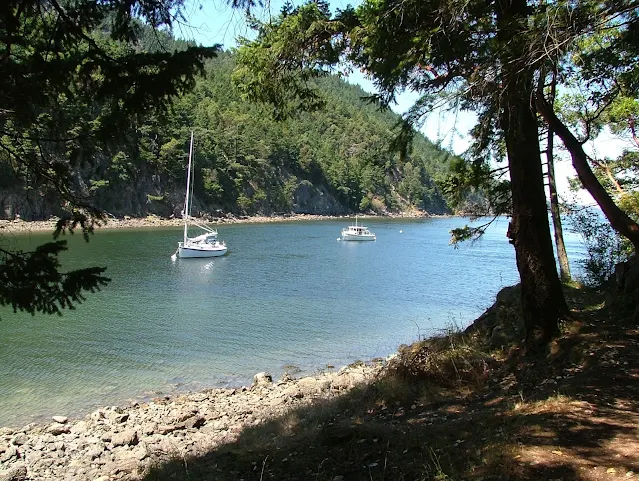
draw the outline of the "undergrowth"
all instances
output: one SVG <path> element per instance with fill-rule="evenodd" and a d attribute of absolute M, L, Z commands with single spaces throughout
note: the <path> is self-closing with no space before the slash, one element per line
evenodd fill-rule
<path fill-rule="evenodd" d="M 165 463 L 150 471 L 144 481 L 194 480 L 363 481 L 415 480 L 426 481 L 541 479 L 588 480 L 578 466 L 594 470 L 619 459 L 603 451 L 630 420 L 627 410 L 623 422 L 617 424 L 606 391 L 606 382 L 615 385 L 615 402 L 626 398 L 633 402 L 632 390 L 638 382 L 631 377 L 619 378 L 618 364 L 613 355 L 639 356 L 636 349 L 622 350 L 619 346 L 639 341 L 639 331 L 628 316 L 618 323 L 618 313 L 601 292 L 570 287 L 566 289 L 576 317 L 544 355 L 526 356 L 521 345 L 515 340 L 497 349 L 491 341 L 491 333 L 478 329 L 469 333 L 454 331 L 401 348 L 374 382 L 351 390 L 348 394 L 293 410 L 287 414 L 244 429 L 237 441 L 196 458 Z M 603 423 L 589 421 L 598 402 L 611 417 Z M 594 452 L 592 466 L 575 454 L 583 448 Z M 614 468 L 621 478 L 632 472 L 630 464 Z M 506 315 L 493 317 L 514 326 L 513 309 Z M 610 365 L 617 379 L 604 370 Z M 607 481 L 617 478 L 604 471 Z"/>

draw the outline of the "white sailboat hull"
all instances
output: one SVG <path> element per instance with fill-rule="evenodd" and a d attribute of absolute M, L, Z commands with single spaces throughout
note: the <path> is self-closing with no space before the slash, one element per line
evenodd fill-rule
<path fill-rule="evenodd" d="M 227 250 L 227 246 L 217 246 L 205 247 L 201 246 L 193 247 L 187 247 L 180 245 L 178 248 L 178 257 L 183 258 L 205 258 L 222 256 L 226 254 Z"/>

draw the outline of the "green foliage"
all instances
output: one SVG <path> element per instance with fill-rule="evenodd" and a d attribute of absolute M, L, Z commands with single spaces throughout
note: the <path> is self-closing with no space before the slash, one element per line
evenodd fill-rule
<path fill-rule="evenodd" d="M 237 203 L 238 207 L 242 213 L 246 213 L 250 211 L 252 207 L 253 203 L 253 202 L 250 198 L 243 194 L 240 194 L 237 199 Z"/>
<path fill-rule="evenodd" d="M 0 107 L 0 153 L 33 188 L 54 191 L 64 201 L 77 206 L 88 206 L 87 194 L 75 181 L 75 171 L 93 165 L 116 139 L 125 138 L 139 116 L 164 112 L 175 95 L 185 92 L 194 86 L 195 75 L 203 70 L 203 60 L 215 55 L 218 47 L 208 48 L 195 47 L 142 51 L 133 47 L 143 31 L 148 33 L 138 19 L 141 15 L 152 28 L 170 27 L 181 5 L 180 0 L 165 0 L 157 2 L 118 0 L 105 4 L 92 0 L 59 3 L 46 0 L 7 0 L 0 12 L 0 49 L 2 56 Z M 125 158 L 118 153 L 113 156 L 115 176 L 127 181 L 131 173 Z"/>
<path fill-rule="evenodd" d="M 555 70 L 563 85 L 556 109 L 562 122 L 570 128 L 577 141 L 568 149 L 574 160 L 584 158 L 579 178 L 585 185 L 576 184 L 577 188 L 586 187 L 597 201 L 612 225 L 629 238 L 636 248 L 639 244 L 637 219 L 639 215 L 636 192 L 639 185 L 637 180 L 639 140 L 636 130 L 636 121 L 639 116 L 639 80 L 637 32 L 639 28 L 639 17 L 636 3 L 616 3 L 610 6 L 601 1 L 578 2 L 572 13 L 575 17 L 571 20 L 579 32 L 565 48 L 558 49 Z M 615 158 L 599 154 L 609 149 L 598 149 L 597 137 L 606 130 L 614 134 L 618 143 L 625 143 L 623 152 Z M 578 156 L 580 145 L 594 141 L 592 154 Z M 588 179 L 590 169 L 595 175 L 596 179 Z M 598 22 L 591 24 L 591 18 L 599 18 Z"/>
<path fill-rule="evenodd" d="M 362 100 L 368 93 L 335 77 L 321 75 L 307 79 L 319 93 L 327 110 L 300 114 L 297 118 L 282 122 L 275 122 L 264 107 L 242 100 L 242 92 L 233 88 L 231 78 L 236 66 L 236 55 L 222 52 L 217 58 L 208 60 L 203 68 L 205 75 L 195 78 L 194 89 L 164 104 L 165 108 L 146 111 L 118 132 L 118 138 L 103 144 L 93 143 L 81 154 L 90 160 L 80 167 L 70 162 L 64 164 L 67 174 L 80 174 L 69 184 L 68 195 L 81 200 L 83 206 L 93 205 L 117 215 L 144 215 L 148 209 L 147 196 L 163 192 L 175 212 L 181 208 L 176 202 L 183 198 L 189 132 L 194 129 L 196 138 L 194 189 L 196 206 L 202 210 L 220 210 L 238 213 L 264 213 L 289 211 L 293 208 L 296 189 L 287 179 L 307 180 L 313 185 L 328 191 L 342 206 L 335 212 L 358 211 L 363 198 L 376 198 L 369 206 L 379 211 L 407 208 L 405 200 L 397 198 L 396 184 L 402 182 L 413 206 L 437 213 L 446 212 L 446 205 L 433 178 L 446 172 L 449 157 L 420 135 L 415 140 L 415 147 L 403 160 L 389 149 L 399 117 L 389 112 L 382 112 Z M 139 26 L 139 40 L 134 51 L 139 53 L 143 49 L 184 52 L 190 45 L 173 40 L 169 34 L 152 35 L 150 29 Z M 106 49 L 127 49 L 127 44 L 113 43 L 102 33 L 101 44 Z M 47 179 L 29 176 L 29 188 L 43 189 Z M 31 213 L 34 219 L 58 213 L 55 209 Z M 411 165 L 410 180 L 405 180 L 404 165 Z M 92 124 L 102 129 L 102 118 L 98 117 Z M 165 42 L 165 50 L 160 49 L 158 42 Z M 324 15 L 320 9 L 311 15 Z"/>
<path fill-rule="evenodd" d="M 1 170 L 11 170 L 18 186 L 40 197 L 58 215 L 63 205 L 74 212 L 61 218 L 55 234 L 81 227 L 85 239 L 103 215 L 93 200 L 117 190 L 119 184 L 136 179 L 139 173 L 130 153 L 116 147 L 127 143 L 141 117 L 165 113 L 172 98 L 193 88 L 196 74 L 203 72 L 203 61 L 216 55 L 218 48 L 186 47 L 139 50 L 136 45 L 141 33 L 170 27 L 173 21 L 180 18 L 181 0 L 117 0 L 106 2 L 83 0 L 58 2 L 49 0 L 5 0 L 0 11 L 0 160 Z M 103 268 L 97 267 L 62 273 L 57 255 L 66 248 L 64 241 L 43 244 L 32 252 L 2 250 L 0 262 L 0 304 L 28 312 L 59 313 L 66 308 L 73 308 L 84 300 L 83 292 L 92 292 L 108 282 Z M 150 26 L 145 30 L 141 18 Z"/>
<path fill-rule="evenodd" d="M 315 110 L 326 105 L 325 101 L 315 88 L 307 86 L 309 79 L 319 77 L 328 73 L 325 69 L 339 60 L 340 50 L 333 42 L 333 37 L 338 31 L 336 25 L 327 21 L 328 11 L 315 2 L 311 2 L 294 9 L 284 10 L 275 24 L 259 24 L 259 35 L 268 48 L 264 48 L 245 39 L 240 40 L 241 47 L 238 51 L 239 68 L 234 72 L 234 80 L 239 87 L 244 98 L 254 101 L 265 100 L 274 106 L 274 118 L 283 119 L 298 111 L 303 103 L 307 109 Z M 301 50 L 308 51 L 309 55 L 299 56 L 295 53 Z"/>
<path fill-rule="evenodd" d="M 99 189 L 104 188 L 109 186 L 109 181 L 107 180 L 90 180 L 91 185 L 90 190 L 91 191 L 95 191 Z"/>
<path fill-rule="evenodd" d="M 311 186 L 324 187 L 344 206 L 342 211 L 358 211 L 363 198 L 374 196 L 381 200 L 374 209 L 382 211 L 407 207 L 393 197 L 397 195 L 393 186 L 404 178 L 404 165 L 398 154 L 388 150 L 399 117 L 389 112 L 381 112 L 361 99 L 368 94 L 359 88 L 332 76 L 313 79 L 313 86 L 320 90 L 327 109 L 315 112 L 303 112 L 293 119 L 275 122 L 265 107 L 242 100 L 240 93 L 232 87 L 231 77 L 235 67 L 235 55 L 223 52 L 218 58 L 208 61 L 206 66 L 207 76 L 199 78 L 193 92 L 176 100 L 167 115 L 144 124 L 142 142 L 149 147 L 150 154 L 136 162 L 138 172 L 149 170 L 159 173 L 163 192 L 168 184 L 175 190 L 183 189 L 187 147 L 185 140 L 191 128 L 195 130 L 195 202 L 210 210 L 224 210 L 242 214 L 290 211 L 293 207 L 295 192 L 300 182 L 308 181 Z M 412 183 L 419 194 L 410 200 L 415 206 L 429 211 L 444 212 L 447 207 L 432 177 L 446 172 L 449 157 L 422 136 L 418 136 L 413 149 L 406 159 L 420 174 Z M 418 181 L 423 182 L 423 189 L 414 184 Z"/>
<path fill-rule="evenodd" d="M 359 210 L 363 212 L 364 212 L 370 209 L 373 205 L 371 200 L 368 196 L 364 196 L 361 201 L 359 205 Z"/>
<path fill-rule="evenodd" d="M 594 287 L 602 287 L 614 273 L 615 265 L 628 259 L 632 253 L 632 247 L 628 240 L 622 237 L 614 230 L 597 209 L 580 206 L 570 206 L 568 212 L 568 220 L 572 230 L 580 234 L 586 246 L 586 256 L 582 263 L 584 274 L 584 280 L 587 285 Z"/>
<path fill-rule="evenodd" d="M 76 305 L 85 300 L 83 292 L 95 292 L 111 280 L 102 275 L 106 268 L 94 267 L 66 272 L 60 272 L 59 254 L 66 249 L 66 241 L 55 241 L 38 246 L 33 252 L 14 251 L 10 252 L 0 248 L 2 259 L 0 263 L 0 305 L 10 305 L 15 312 L 24 311 L 34 314 L 38 312 L 49 314 L 61 314 L 61 309 L 74 309 Z"/>

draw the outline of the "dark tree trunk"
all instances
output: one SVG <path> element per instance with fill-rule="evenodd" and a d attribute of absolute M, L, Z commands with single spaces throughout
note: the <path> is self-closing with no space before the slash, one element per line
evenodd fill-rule
<path fill-rule="evenodd" d="M 548 220 L 540 153 L 536 113 L 532 106 L 534 87 L 532 68 L 525 63 L 526 0 L 499 0 L 497 6 L 499 37 L 500 43 L 505 46 L 501 61 L 503 68 L 500 125 L 503 130 L 506 145 L 512 192 L 513 213 L 508 235 L 515 248 L 517 264 L 521 281 L 522 307 L 528 345 L 545 344 L 559 332 L 559 320 L 568 318 L 569 314 L 556 268 Z"/>
<path fill-rule="evenodd" d="M 543 97 L 537 96 L 536 103 L 544 119 L 562 140 L 571 155 L 573 165 L 582 184 L 589 192 L 600 207 L 613 228 L 622 235 L 628 238 L 633 245 L 635 252 L 639 252 L 639 225 L 617 206 L 612 198 L 598 180 L 589 166 L 587 158 L 581 144 L 568 129 L 565 124 L 558 119 L 552 108 Z"/>

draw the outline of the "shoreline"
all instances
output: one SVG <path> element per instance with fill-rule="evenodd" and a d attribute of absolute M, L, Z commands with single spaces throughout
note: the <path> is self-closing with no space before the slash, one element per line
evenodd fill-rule
<path fill-rule="evenodd" d="M 247 216 L 220 218 L 209 221 L 211 225 L 301 222 L 308 221 L 347 220 L 355 217 L 350 215 L 336 216 L 305 214 L 288 214 L 286 215 L 260 216 Z M 152 215 L 142 218 L 108 218 L 106 225 L 96 226 L 96 231 L 103 230 L 137 229 L 171 227 L 183 227 L 183 219 L 179 218 L 170 219 Z M 21 234 L 53 232 L 58 218 L 53 218 L 43 221 L 26 221 L 19 218 L 14 220 L 0 219 L 0 234 Z M 423 219 L 445 217 L 449 216 L 436 216 L 420 212 L 383 215 L 360 215 L 361 219 Z M 168 393 L 156 392 L 156 396 L 180 396 L 190 391 L 177 391 Z M 136 398 L 136 402 L 146 402 L 152 396 L 140 396 Z M 27 424 L 39 424 L 43 422 L 44 416 L 33 420 Z M 0 431 L 5 428 L 16 428 L 20 425 L 6 425 L 0 424 Z M 210 386 L 205 389 L 225 389 L 221 386 Z M 64 413 L 70 418 L 78 417 L 79 413 L 72 414 Z M 313 372 L 308 370 L 308 376 L 313 376 Z M 237 388 L 236 384 L 230 386 Z"/>
<path fill-rule="evenodd" d="M 151 467 L 174 459 L 177 453 L 180 457 L 202 455 L 223 445 L 236 442 L 244 429 L 279 417 L 315 402 L 333 400 L 376 378 L 389 362 L 390 358 L 363 363 L 359 361 L 337 370 L 296 378 L 285 373 L 280 380 L 274 381 L 268 372 L 260 372 L 254 376 L 252 385 L 233 388 L 213 388 L 173 395 L 164 395 L 145 402 L 134 401 L 128 405 L 101 407 L 81 418 L 72 419 L 63 415 L 52 416 L 49 421 L 34 422 L 20 428 L 0 427 L 0 480 L 37 479 L 43 481 L 70 479 L 81 481 L 114 480 L 141 480 Z"/>
<path fill-rule="evenodd" d="M 214 218 L 209 220 L 198 218 L 193 219 L 212 225 L 219 225 L 249 223 L 267 223 L 328 220 L 352 219 L 354 215 L 287 214 L 267 216 L 258 215 L 252 216 L 234 216 Z M 182 226 L 184 222 L 182 218 L 164 218 L 153 215 L 138 218 L 126 216 L 122 218 L 109 218 L 103 223 L 95 227 L 96 231 L 103 230 L 136 228 L 173 227 Z M 19 233 L 50 231 L 55 229 L 57 218 L 41 221 L 26 221 L 18 218 L 13 220 L 0 219 L 0 232 Z M 435 215 L 417 211 L 413 212 L 394 213 L 379 215 L 366 214 L 357 216 L 363 219 L 375 219 L 379 218 L 390 219 L 421 219 L 450 217 L 452 215 Z"/>
<path fill-rule="evenodd" d="M 244 429 L 286 414 L 293 410 L 317 401 L 327 401 L 343 395 L 360 385 L 371 381 L 382 372 L 391 356 L 387 359 L 353 363 L 338 370 L 321 371 L 295 379 L 285 373 L 278 382 L 265 373 L 256 373 L 252 386 L 218 387 L 172 394 L 160 394 L 152 399 L 96 408 L 81 415 L 68 416 L 64 413 L 20 427 L 0 425 L 0 480 L 12 479 L 12 473 L 18 473 L 15 479 L 59 480 L 71 478 L 80 481 L 119 479 L 140 480 L 149 467 L 174 458 L 179 445 L 179 456 L 196 456 L 237 440 Z M 286 216 L 258 216 L 211 221 L 212 224 L 284 222 L 347 219 L 351 216 L 290 215 Z M 110 219 L 107 225 L 97 229 L 142 228 L 181 226 L 183 219 L 166 219 L 151 216 L 141 219 Z M 30 231 L 53 230 L 56 220 L 34 222 L 18 221 L 0 221 L 0 232 L 26 233 Z M 399 218 L 414 219 L 436 217 L 428 215 L 361 216 L 363 218 Z M 29 478 L 19 478 L 22 472 Z"/>

